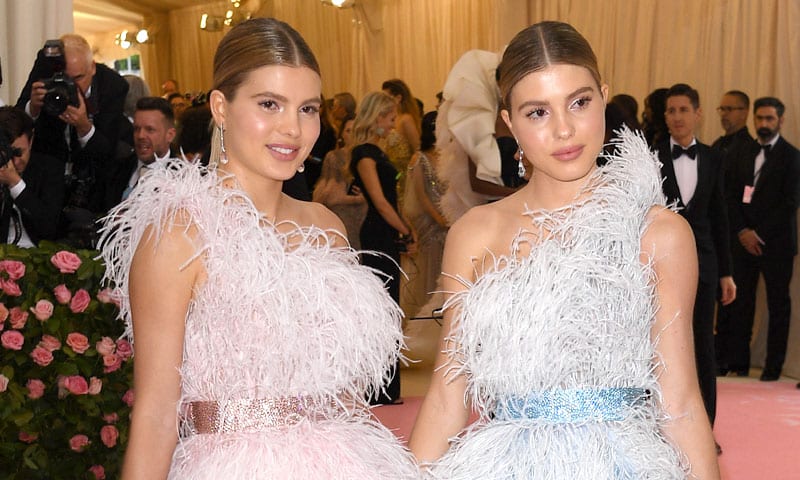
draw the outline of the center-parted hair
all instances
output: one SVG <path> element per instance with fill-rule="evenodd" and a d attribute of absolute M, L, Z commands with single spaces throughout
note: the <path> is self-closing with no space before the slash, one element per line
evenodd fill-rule
<path fill-rule="evenodd" d="M 320 75 L 320 69 L 316 59 L 310 48 L 298 32 L 285 22 L 272 18 L 256 18 L 242 22 L 229 31 L 221 41 L 215 54 L 213 72 L 213 88 L 222 92 L 229 101 L 233 99 L 239 87 L 250 72 L 265 66 L 276 66 L 307 67 Z"/>
<path fill-rule="evenodd" d="M 586 39 L 569 24 L 555 21 L 545 21 L 530 26 L 519 32 L 512 40 L 504 52 L 502 60 L 499 66 L 498 84 L 504 108 L 509 109 L 511 93 L 515 85 L 527 75 L 557 64 L 574 65 L 584 67 L 589 71 L 600 88 L 601 82 L 596 56 Z"/>

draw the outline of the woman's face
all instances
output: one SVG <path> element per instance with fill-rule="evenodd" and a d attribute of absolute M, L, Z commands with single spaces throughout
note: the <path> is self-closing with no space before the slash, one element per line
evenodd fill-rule
<path fill-rule="evenodd" d="M 342 141 L 345 146 L 350 145 L 352 140 L 352 132 L 353 128 L 354 120 L 351 119 L 344 123 L 341 134 Z"/>
<path fill-rule="evenodd" d="M 253 175 L 282 182 L 292 177 L 308 155 L 319 134 L 320 128 L 319 113 L 321 102 L 321 80 L 318 74 L 307 67 L 265 66 L 251 72 L 240 86 L 232 100 L 228 99 L 219 91 L 212 92 L 211 107 L 216 123 L 224 126 L 224 143 L 229 163 L 224 167 L 240 179 Z"/>
<path fill-rule="evenodd" d="M 536 171 L 535 177 L 542 175 L 561 182 L 572 182 L 584 179 L 595 167 L 597 157 L 602 147 L 605 130 L 604 114 L 607 86 L 598 87 L 589 70 L 581 66 L 557 64 L 540 71 L 528 74 L 513 87 L 510 98 L 511 109 L 502 111 L 503 118 L 522 148 L 526 157 Z"/>
<path fill-rule="evenodd" d="M 383 115 L 379 115 L 376 122 L 376 127 L 380 137 L 385 138 L 390 132 L 394 128 L 397 115 L 396 109 L 394 108 L 387 113 Z"/>

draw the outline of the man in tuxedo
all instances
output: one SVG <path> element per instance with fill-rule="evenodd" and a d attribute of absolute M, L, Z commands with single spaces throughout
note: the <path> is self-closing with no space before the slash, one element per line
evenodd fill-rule
<path fill-rule="evenodd" d="M 724 320 L 718 327 L 718 339 L 720 368 L 734 370 L 747 369 L 750 363 L 750 345 L 755 309 L 756 288 L 760 274 L 764 276 L 769 317 L 766 360 L 761 377 L 761 381 L 773 381 L 779 378 L 785 358 L 791 311 L 789 286 L 793 268 L 793 258 L 797 252 L 797 232 L 796 215 L 800 199 L 800 151 L 779 135 L 785 109 L 781 101 L 773 97 L 764 97 L 754 101 L 754 124 L 758 138 L 730 169 L 727 195 L 730 217 L 735 280 L 740 289 L 740 294 L 736 301 L 726 308 Z"/>
<path fill-rule="evenodd" d="M 695 355 L 702 396 L 710 420 L 713 426 L 716 408 L 716 372 L 714 345 L 714 317 L 717 294 L 720 290 L 722 303 L 727 304 L 734 300 L 737 291 L 732 277 L 727 214 L 723 183 L 724 170 L 719 154 L 708 146 L 697 141 L 694 132 L 701 117 L 699 93 L 687 84 L 676 84 L 667 90 L 665 116 L 669 137 L 658 144 L 659 157 L 662 164 L 663 189 L 669 203 L 677 204 L 680 214 L 687 220 L 693 231 L 696 243 L 699 266 L 699 279 L 693 315 L 693 328 L 695 347 Z"/>
<path fill-rule="evenodd" d="M 34 137 L 34 122 L 23 110 L 13 106 L 0 107 L 0 144 L 6 147 L 4 152 L 0 152 L 0 243 L 14 244 L 26 248 L 34 247 L 43 239 L 55 240 L 56 228 L 62 205 L 63 193 L 63 170 L 57 160 L 47 155 L 31 151 Z"/>
<path fill-rule="evenodd" d="M 53 156 L 61 162 L 66 189 L 66 195 L 60 228 L 61 234 L 68 242 L 85 247 L 92 246 L 95 234 L 95 218 L 102 213 L 102 200 L 98 194 L 97 187 L 102 172 L 113 163 L 123 117 L 123 107 L 129 84 L 117 73 L 104 65 L 94 63 L 91 46 L 83 37 L 71 34 L 60 37 L 63 44 L 63 71 L 74 83 L 77 88 L 77 106 L 70 104 L 60 113 L 51 112 L 44 108 L 46 91 L 41 65 L 48 62 L 43 49 L 17 102 L 17 106 L 26 110 L 35 121 L 36 133 L 32 150 Z"/>
<path fill-rule="evenodd" d="M 134 153 L 107 171 L 103 187 L 104 209 L 107 211 L 129 196 L 142 176 L 147 173 L 147 169 L 157 160 L 162 160 L 173 157 L 170 146 L 176 135 L 173 112 L 170 103 L 162 97 L 142 97 L 137 101 L 133 124 Z"/>

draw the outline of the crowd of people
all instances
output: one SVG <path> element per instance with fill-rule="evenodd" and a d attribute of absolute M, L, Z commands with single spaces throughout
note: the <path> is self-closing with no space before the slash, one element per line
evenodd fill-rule
<path fill-rule="evenodd" d="M 249 478 L 254 471 L 271 478 L 592 478 L 719 478 L 713 433 L 717 375 L 748 376 L 757 282 L 765 277 L 769 312 L 767 354 L 761 381 L 778 380 L 786 355 L 791 305 L 789 286 L 797 243 L 796 211 L 800 202 L 800 152 L 780 135 L 786 106 L 776 97 L 761 97 L 752 103 L 755 138 L 748 132 L 749 95 L 736 89 L 723 94 L 717 109 L 724 134 L 709 147 L 695 136 L 703 112 L 698 91 L 684 83 L 654 90 L 646 99 L 640 122 L 636 98 L 623 94 L 610 98 L 591 46 L 570 24 L 543 21 L 519 32 L 502 54 L 475 50 L 463 54 L 443 85 L 439 105 L 427 113 L 404 80 L 391 78 L 359 100 L 348 91 L 323 99 L 318 62 L 299 33 L 275 19 L 253 19 L 232 28 L 216 50 L 212 89 L 194 98 L 181 92 L 175 79 L 164 82 L 160 96 L 152 96 L 145 82 L 95 63 L 88 42 L 76 35 L 62 36 L 64 71 L 77 86 L 74 100 L 55 110 L 36 65 L 15 106 L 0 107 L 1 140 L 8 143 L 0 170 L 0 239 L 27 248 L 45 239 L 101 250 L 111 279 L 122 291 L 122 314 L 135 341 L 135 403 L 124 478 Z M 444 315 L 434 373 L 407 449 L 368 414 L 368 404 L 402 404 L 403 321 Z M 467 426 L 473 407 L 480 419 Z"/>

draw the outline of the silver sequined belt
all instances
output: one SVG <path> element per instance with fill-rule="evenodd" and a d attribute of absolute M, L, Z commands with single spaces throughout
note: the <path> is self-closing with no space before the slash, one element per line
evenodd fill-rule
<path fill-rule="evenodd" d="M 334 398 L 312 401 L 310 397 L 289 397 L 219 401 L 197 401 L 184 404 L 183 424 L 184 430 L 195 434 L 249 432 L 257 432 L 276 427 L 295 425 L 304 420 L 316 421 L 341 415 L 346 413 L 345 408 Z"/>
<path fill-rule="evenodd" d="M 508 397 L 499 401 L 495 413 L 495 420 L 513 420 L 526 419 L 555 424 L 613 421 L 625 420 L 632 408 L 645 405 L 650 395 L 648 390 L 642 388 L 618 387 L 619 388 L 550 390 L 532 393 L 524 397 Z"/>

